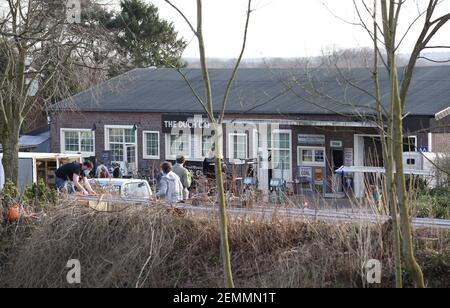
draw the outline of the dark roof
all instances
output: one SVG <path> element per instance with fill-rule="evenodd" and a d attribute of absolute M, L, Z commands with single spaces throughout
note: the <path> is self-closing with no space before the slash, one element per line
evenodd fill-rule
<path fill-rule="evenodd" d="M 226 113 L 276 114 L 367 114 L 374 114 L 372 93 L 374 88 L 371 73 L 368 69 L 332 70 L 322 68 L 313 70 L 295 69 L 240 69 L 230 95 Z M 57 109 L 69 108 L 84 111 L 133 112 L 189 113 L 202 113 L 203 109 L 195 98 L 187 84 L 175 69 L 136 69 L 56 104 Z M 436 66 L 432 67 L 418 67 L 415 72 L 405 110 L 409 115 L 432 115 L 450 106 L 450 66 Z M 231 70 L 227 69 L 210 69 L 216 111 L 219 109 Z M 204 98 L 203 84 L 200 69 L 185 69 L 185 74 L 196 91 Z M 389 100 L 389 79 L 385 70 L 381 70 L 380 74 L 383 102 L 387 107 Z"/>

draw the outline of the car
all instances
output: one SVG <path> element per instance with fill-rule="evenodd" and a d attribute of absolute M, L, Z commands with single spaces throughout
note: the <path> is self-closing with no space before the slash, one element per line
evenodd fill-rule
<path fill-rule="evenodd" d="M 102 192 L 110 194 L 114 196 L 119 196 L 123 199 L 130 200 L 136 199 L 143 200 L 151 199 L 153 195 L 152 189 L 149 184 L 146 180 L 135 179 L 111 178 L 96 178 L 94 179 L 89 179 L 90 183 L 94 190 L 99 189 L 99 187 Z"/>

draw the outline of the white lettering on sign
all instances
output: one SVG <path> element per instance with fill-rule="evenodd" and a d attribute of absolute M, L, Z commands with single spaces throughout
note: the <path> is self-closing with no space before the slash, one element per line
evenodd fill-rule
<path fill-rule="evenodd" d="M 164 121 L 164 124 L 165 128 L 169 128 L 171 129 L 175 128 L 186 129 L 199 129 L 197 128 L 204 129 L 209 129 L 210 127 L 210 123 L 206 121 Z"/>

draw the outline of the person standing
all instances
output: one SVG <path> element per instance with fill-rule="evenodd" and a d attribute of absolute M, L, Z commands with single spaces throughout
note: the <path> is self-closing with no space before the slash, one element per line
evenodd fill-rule
<path fill-rule="evenodd" d="M 160 181 L 159 190 L 155 197 L 164 200 L 168 203 L 173 204 L 178 202 L 183 201 L 183 186 L 181 182 L 179 177 L 173 172 L 173 168 L 171 162 L 165 162 L 161 164 L 161 168 L 162 176 Z"/>
<path fill-rule="evenodd" d="M 176 163 L 174 167 L 173 168 L 173 172 L 179 177 L 181 182 L 183 186 L 183 199 L 185 200 L 189 199 L 189 188 L 191 187 L 192 183 L 192 176 L 190 172 L 184 167 L 186 160 L 184 156 L 183 155 L 179 155 L 176 159 Z"/>
<path fill-rule="evenodd" d="M 74 162 L 66 164 L 57 169 L 55 173 L 55 183 L 58 190 L 62 190 L 66 187 L 67 183 L 72 183 L 71 188 L 75 187 L 76 190 L 84 195 L 95 194 L 94 190 L 91 187 L 88 180 L 89 175 L 93 169 L 93 165 L 91 161 L 87 161 L 82 164 Z M 69 193 L 73 193 L 75 191 L 69 191 Z M 81 184 L 82 181 L 83 187 Z"/>

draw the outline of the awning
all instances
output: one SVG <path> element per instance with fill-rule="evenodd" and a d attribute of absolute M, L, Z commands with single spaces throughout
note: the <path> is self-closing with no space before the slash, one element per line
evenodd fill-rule
<path fill-rule="evenodd" d="M 385 168 L 381 167 L 358 166 L 343 166 L 336 170 L 337 175 L 338 174 L 344 174 L 363 173 L 382 174 L 386 173 L 386 172 Z M 405 169 L 403 173 L 409 175 L 428 176 L 432 176 L 434 175 L 432 171 L 421 170 L 413 169 Z"/>
<path fill-rule="evenodd" d="M 50 131 L 46 131 L 38 135 L 22 135 L 19 140 L 20 147 L 22 148 L 26 148 L 35 147 L 50 139 Z"/>

